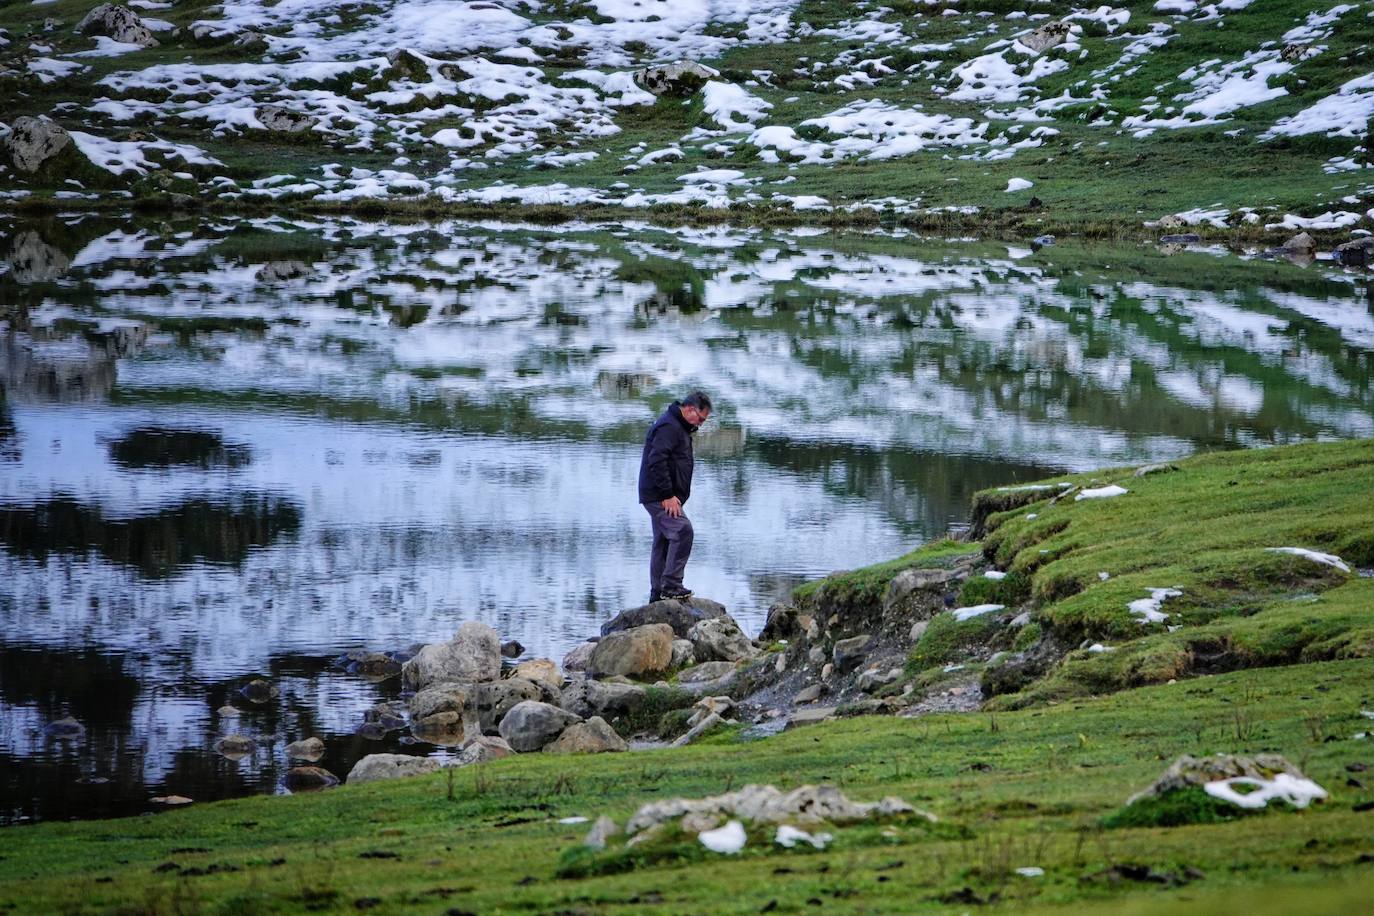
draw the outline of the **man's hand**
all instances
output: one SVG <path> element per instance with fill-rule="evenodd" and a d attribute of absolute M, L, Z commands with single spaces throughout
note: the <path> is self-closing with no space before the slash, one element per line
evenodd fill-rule
<path fill-rule="evenodd" d="M 669 516 L 677 518 L 682 515 L 681 501 L 676 497 L 671 497 L 660 502 L 663 508 Z"/>

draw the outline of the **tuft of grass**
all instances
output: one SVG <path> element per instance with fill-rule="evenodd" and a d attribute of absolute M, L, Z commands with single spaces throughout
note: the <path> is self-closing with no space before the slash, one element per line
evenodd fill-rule
<path fill-rule="evenodd" d="M 1270 808 L 1248 809 L 1214 798 L 1197 786 L 1190 786 L 1182 789 L 1138 800 L 1103 818 L 1101 824 L 1108 828 L 1137 828 L 1176 827 L 1186 825 L 1223 823 L 1266 813 Z"/>
<path fill-rule="evenodd" d="M 802 584 L 793 590 L 793 599 L 803 602 L 822 598 L 830 602 L 844 603 L 880 601 L 889 583 L 899 573 L 910 568 L 934 568 L 948 565 L 951 560 L 977 552 L 979 544 L 942 539 L 921 546 L 898 558 Z"/>

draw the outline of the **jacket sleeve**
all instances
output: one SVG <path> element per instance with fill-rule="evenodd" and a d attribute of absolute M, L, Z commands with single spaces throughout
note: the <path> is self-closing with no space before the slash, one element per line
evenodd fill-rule
<path fill-rule="evenodd" d="M 649 441 L 648 453 L 645 460 L 649 484 L 652 492 L 672 495 L 674 490 L 670 467 L 673 457 L 670 436 L 663 427 L 659 426 L 653 432 Z"/>

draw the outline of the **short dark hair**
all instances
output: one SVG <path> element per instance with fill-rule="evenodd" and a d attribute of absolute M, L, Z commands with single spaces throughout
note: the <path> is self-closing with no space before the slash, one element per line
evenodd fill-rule
<path fill-rule="evenodd" d="M 699 390 L 694 390 L 685 397 L 682 402 L 684 406 L 691 406 L 709 413 L 713 410 L 711 399 L 707 394 Z"/>

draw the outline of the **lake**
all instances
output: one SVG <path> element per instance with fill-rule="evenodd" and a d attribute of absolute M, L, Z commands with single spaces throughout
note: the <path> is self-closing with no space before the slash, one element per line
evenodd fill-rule
<path fill-rule="evenodd" d="M 355 734 L 368 706 L 400 695 L 396 679 L 375 684 L 336 665 L 340 653 L 446 640 L 463 620 L 485 621 L 532 656 L 561 656 L 617 612 L 646 599 L 649 526 L 634 489 L 643 432 L 670 400 L 700 386 L 717 406 L 698 438 L 697 478 L 688 508 L 698 534 L 687 585 L 725 604 L 751 635 L 797 582 L 897 555 L 960 524 L 973 491 L 1069 471 L 1156 461 L 1200 451 L 1374 434 L 1374 284 L 1366 274 L 1224 250 L 1061 244 L 1046 247 L 882 232 L 836 235 L 816 230 L 378 222 L 350 219 L 68 216 L 0 223 L 0 823 L 144 813 L 153 796 L 180 794 L 200 800 L 283 790 L 284 743 L 314 734 L 327 742 L 323 765 L 342 775 L 364 753 L 449 753 L 394 733 L 377 740 Z M 236 762 L 214 753 L 214 740 L 232 732 L 257 737 L 258 751 Z M 281 696 L 253 708 L 236 691 L 256 675 L 273 681 Z M 78 742 L 46 737 L 45 725 L 70 714 L 86 728 Z M 245 709 L 237 719 L 217 713 L 227 702 Z"/>

